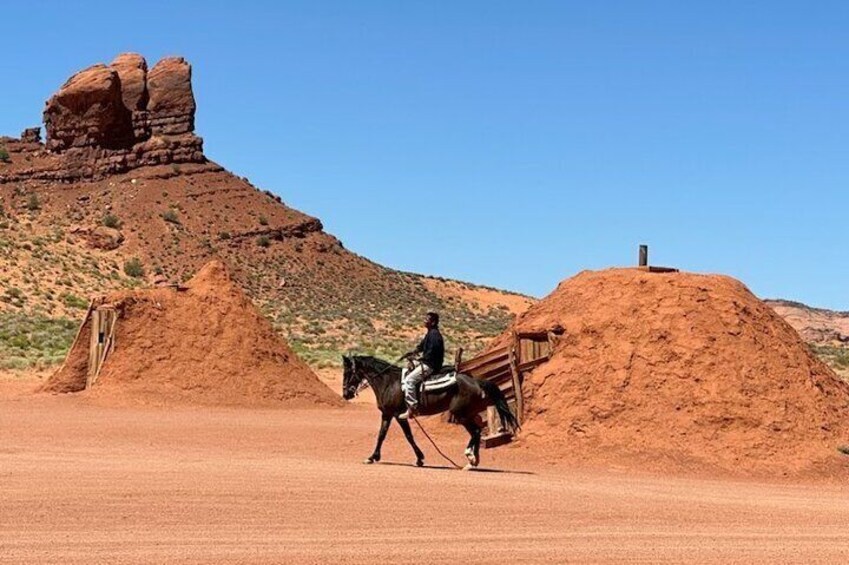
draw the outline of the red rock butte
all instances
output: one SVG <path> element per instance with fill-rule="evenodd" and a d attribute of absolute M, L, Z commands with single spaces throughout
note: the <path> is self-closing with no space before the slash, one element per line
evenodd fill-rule
<path fill-rule="evenodd" d="M 39 128 L 30 128 L 24 131 L 20 139 L 1 138 L 11 154 L 25 154 L 30 167 L 22 169 L 15 168 L 0 175 L 0 182 L 35 180 L 67 182 L 104 178 L 109 175 L 122 173 L 140 166 L 189 163 L 219 168 L 208 162 L 203 153 L 203 140 L 194 133 L 196 105 L 192 89 L 192 68 L 182 57 L 169 57 L 161 60 L 149 70 L 146 60 L 140 55 L 130 53 L 120 55 L 108 65 L 98 64 L 76 73 L 47 101 L 43 115 L 47 141 L 41 145 Z"/>

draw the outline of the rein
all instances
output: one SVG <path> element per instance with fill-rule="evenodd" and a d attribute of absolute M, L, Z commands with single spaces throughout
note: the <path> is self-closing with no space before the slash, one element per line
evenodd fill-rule
<path fill-rule="evenodd" d="M 426 431 L 422 425 L 416 417 L 412 415 L 412 418 L 416 423 L 421 431 L 437 451 L 441 457 L 453 465 L 457 469 L 464 469 L 451 459 L 444 453 L 442 451 L 436 443 Z"/>
<path fill-rule="evenodd" d="M 417 418 L 413 414 L 412 419 L 417 425 L 421 431 L 443 459 L 450 463 L 455 469 L 464 469 L 455 462 L 442 451 L 433 439 L 427 432 Z M 385 373 L 394 368 L 399 368 L 392 363 L 390 363 L 385 367 L 371 376 L 371 378 L 376 378 L 381 376 Z M 369 387 L 369 382 L 365 376 L 359 384 L 354 396 L 359 394 L 363 390 Z M 406 355 L 399 358 L 396 362 L 399 362 L 405 359 Z"/>
<path fill-rule="evenodd" d="M 394 368 L 398 368 L 393 363 L 389 363 L 388 365 L 381 370 L 371 376 L 371 378 L 376 378 L 381 376 L 385 373 Z M 359 384 L 355 392 L 355 396 L 370 386 L 368 379 L 364 377 Z M 395 362 L 400 362 L 406 358 L 406 356 L 402 356 Z"/>

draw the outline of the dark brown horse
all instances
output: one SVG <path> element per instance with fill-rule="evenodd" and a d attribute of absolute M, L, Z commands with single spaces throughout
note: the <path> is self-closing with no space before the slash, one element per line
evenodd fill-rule
<path fill-rule="evenodd" d="M 506 399 L 496 384 L 457 373 L 455 383 L 436 391 L 422 391 L 417 412 L 422 415 L 432 415 L 447 411 L 452 414 L 454 421 L 464 426 L 471 436 L 465 452 L 469 464 L 466 469 L 479 465 L 479 454 L 482 430 L 479 421 L 479 414 L 491 405 L 495 406 L 504 428 L 510 431 L 518 429 L 518 422 L 508 406 Z M 398 419 L 398 415 L 406 410 L 401 384 L 401 368 L 385 361 L 369 356 L 343 356 L 344 373 L 343 378 L 343 397 L 347 400 L 354 398 L 365 385 L 369 386 L 374 392 L 381 415 L 381 424 L 374 453 L 364 461 L 371 464 L 380 461 L 382 444 L 393 418 L 397 420 L 415 453 L 417 466 L 424 465 L 424 455 L 416 444 L 408 420 Z"/>

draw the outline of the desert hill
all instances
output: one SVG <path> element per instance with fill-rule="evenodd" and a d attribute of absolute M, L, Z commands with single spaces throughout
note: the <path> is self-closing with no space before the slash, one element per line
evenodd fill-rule
<path fill-rule="evenodd" d="M 195 102 L 192 90 L 190 64 L 181 58 L 167 58 L 150 68 L 140 55 L 124 54 L 108 65 L 95 65 L 72 76 L 46 104 L 44 114 L 46 141 L 42 142 L 40 128 L 27 129 L 19 138 L 0 137 L 0 334 L 10 335 L 15 325 L 30 324 L 4 356 L 13 363 L 54 362 L 61 358 L 61 343 L 37 337 L 54 333 L 69 342 L 74 320 L 81 318 L 90 295 L 152 284 L 185 282 L 210 260 L 218 258 L 226 264 L 236 281 L 304 358 L 314 363 L 334 362 L 338 353 L 353 348 L 389 355 L 406 348 L 417 333 L 422 312 L 431 308 L 442 312 L 451 346 L 480 347 L 532 302 L 530 298 L 470 284 L 395 271 L 346 250 L 339 240 L 324 231 L 320 220 L 288 207 L 277 195 L 259 189 L 203 156 L 203 141 L 194 131 Z"/>
<path fill-rule="evenodd" d="M 655 469 L 703 469 L 747 475 L 815 475 L 845 476 L 849 460 L 838 450 L 849 443 L 849 385 L 818 360 L 792 327 L 737 280 L 725 276 L 684 273 L 650 273 L 634 269 L 611 269 L 603 271 L 586 271 L 562 282 L 557 289 L 517 318 L 512 328 L 520 332 L 561 332 L 549 360 L 533 369 L 524 379 L 525 405 L 524 444 L 553 458 Z M 509 330 L 495 344 L 511 339 Z"/>
<path fill-rule="evenodd" d="M 221 405 L 280 406 L 340 405 L 341 401 L 293 352 L 233 281 L 220 260 L 206 264 L 184 287 L 125 290 L 95 298 L 97 309 L 113 311 L 118 320 L 114 328 L 115 347 L 109 346 L 109 357 L 100 370 L 92 371 L 89 365 L 92 322 L 87 320 L 63 365 L 47 382 L 45 389 L 52 392 L 78 392 L 87 389 L 90 394 L 113 401 L 131 399 L 158 403 L 179 402 Z"/>

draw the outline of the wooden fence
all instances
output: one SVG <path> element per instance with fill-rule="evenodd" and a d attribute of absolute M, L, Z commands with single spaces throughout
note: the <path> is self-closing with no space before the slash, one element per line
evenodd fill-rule
<path fill-rule="evenodd" d="M 549 359 L 554 343 L 561 332 L 536 332 L 514 333 L 511 341 L 508 345 L 491 350 L 466 361 L 459 360 L 457 367 L 458 371 L 476 378 L 486 380 L 495 383 L 505 395 L 509 406 L 521 424 L 524 419 L 524 397 L 522 387 L 525 373 Z M 512 435 L 501 427 L 500 419 L 494 407 L 489 407 L 483 418 L 487 424 L 487 430 L 483 440 L 484 447 L 493 447 L 512 441 Z"/>

